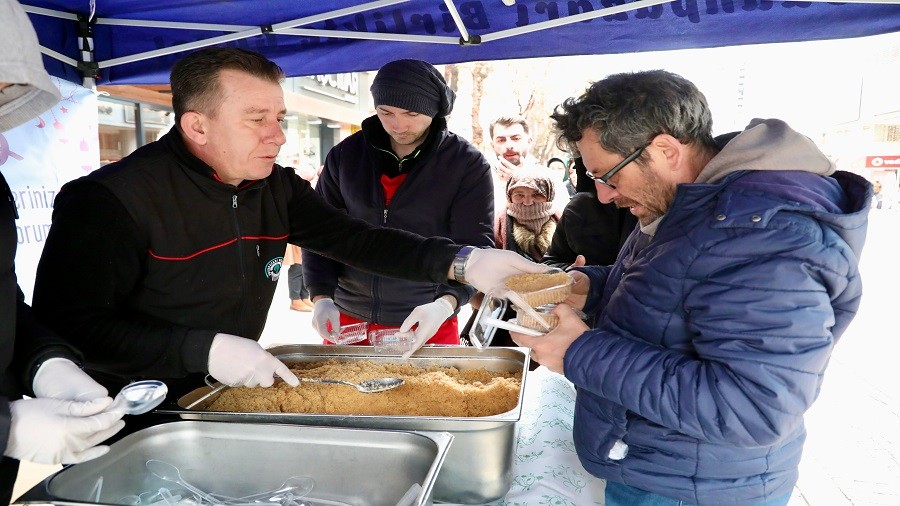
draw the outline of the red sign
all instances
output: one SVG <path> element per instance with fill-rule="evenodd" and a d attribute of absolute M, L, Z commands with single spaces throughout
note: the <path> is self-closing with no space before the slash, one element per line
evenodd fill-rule
<path fill-rule="evenodd" d="M 887 156 L 866 156 L 866 168 L 889 169 L 900 169 L 900 155 L 891 155 Z"/>

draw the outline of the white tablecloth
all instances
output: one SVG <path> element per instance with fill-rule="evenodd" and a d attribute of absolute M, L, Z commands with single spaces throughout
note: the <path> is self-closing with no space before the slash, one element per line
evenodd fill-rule
<path fill-rule="evenodd" d="M 575 395 L 574 386 L 563 377 L 542 366 L 527 374 L 524 396 L 522 417 L 517 426 L 515 455 L 512 468 L 513 478 L 509 492 L 503 499 L 490 503 L 490 506 L 583 506 L 604 504 L 604 480 L 592 476 L 582 467 L 576 455 L 572 435 Z"/>

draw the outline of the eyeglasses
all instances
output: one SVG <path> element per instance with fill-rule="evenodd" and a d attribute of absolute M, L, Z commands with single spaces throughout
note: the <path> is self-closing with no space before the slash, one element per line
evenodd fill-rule
<path fill-rule="evenodd" d="M 636 150 L 611 169 L 601 176 L 596 176 L 589 171 L 585 171 L 587 177 L 597 183 L 600 183 L 614 190 L 615 186 L 608 183 L 609 179 L 619 171 L 639 157 L 647 146 L 645 145 Z"/>

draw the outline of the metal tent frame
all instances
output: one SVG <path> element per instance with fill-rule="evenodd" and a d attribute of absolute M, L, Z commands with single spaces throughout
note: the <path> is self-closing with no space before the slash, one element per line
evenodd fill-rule
<path fill-rule="evenodd" d="M 55 1 L 20 0 L 26 12 L 30 13 L 41 38 L 43 55 L 79 71 L 85 86 L 92 87 L 103 71 L 214 45 L 232 44 L 249 39 L 271 36 L 436 46 L 460 46 L 478 48 L 467 53 L 472 57 L 464 60 L 457 56 L 422 58 L 438 64 L 494 58 L 495 53 L 478 50 L 501 42 L 540 34 L 551 35 L 549 31 L 575 27 L 600 18 L 613 19 L 625 13 L 655 12 L 663 5 L 672 4 L 671 9 L 677 11 L 676 4 L 694 0 L 639 0 L 563 16 L 539 22 L 471 33 L 459 10 L 475 3 L 456 0 L 443 0 L 443 11 L 452 18 L 454 36 L 380 30 L 370 31 L 355 29 L 327 29 L 314 27 L 330 21 L 334 27 L 358 15 L 402 5 L 423 5 L 423 0 L 379 0 L 331 9 L 352 0 L 320 0 L 321 12 L 260 25 L 192 22 L 178 17 L 202 9 L 216 9 L 220 2 L 182 2 L 191 8 L 176 9 L 178 2 L 168 1 L 169 20 L 155 19 L 161 11 L 143 8 L 146 17 L 120 17 L 116 9 L 111 16 L 97 15 L 95 0 L 86 1 L 74 12 L 41 6 Z M 900 31 L 900 0 L 851 0 L 838 4 L 817 0 L 805 2 L 774 2 L 767 0 L 733 0 L 742 4 L 746 11 L 748 4 L 828 4 L 835 13 L 827 22 L 839 28 L 843 20 L 837 6 L 856 5 L 853 15 L 863 27 L 854 31 L 833 30 L 833 36 L 826 33 L 815 38 L 836 38 Z M 100 29 L 116 31 L 113 43 L 132 29 L 148 29 L 170 33 L 183 32 L 192 41 L 168 44 L 163 47 L 116 56 L 107 47 L 101 56 L 94 33 Z M 42 39 L 43 21 L 51 17 L 75 28 L 71 31 L 77 40 L 77 55 L 69 56 Z M 618 48 L 600 48 L 585 43 L 583 48 L 533 47 L 524 52 L 532 57 L 559 54 L 591 54 L 629 52 Z M 493 14 L 516 9 L 516 0 L 476 2 Z M 335 71 L 376 69 L 383 62 L 375 61 L 370 65 L 334 64 Z M 720 42 L 699 40 L 689 40 L 683 47 L 712 47 L 718 45 L 731 45 L 729 39 Z M 563 2 L 540 2 L 536 0 L 518 0 L 519 6 L 537 10 Z M 881 19 L 867 30 L 865 17 L 869 11 Z M 778 41 L 785 39 L 773 31 L 758 41 Z M 251 9 L 256 2 L 232 1 Z M 725 11 L 732 0 L 721 0 L 721 10 Z M 107 7 L 127 3 L 107 0 Z M 589 40 L 591 30 L 583 30 L 585 40 Z M 168 40 L 177 41 L 180 35 L 168 35 Z M 544 38 L 551 47 L 554 41 L 553 36 Z M 522 57 L 520 50 L 508 57 Z M 571 39 L 561 39 L 560 44 L 568 43 Z M 290 18 L 292 10 L 281 15 Z M 694 33 L 685 33 L 686 38 L 694 37 Z M 304 75 L 293 71 L 288 75 Z M 603 5 L 617 0 L 606 0 Z M 280 18 L 274 12 L 271 18 Z M 864 5 L 868 11 L 859 10 Z"/>

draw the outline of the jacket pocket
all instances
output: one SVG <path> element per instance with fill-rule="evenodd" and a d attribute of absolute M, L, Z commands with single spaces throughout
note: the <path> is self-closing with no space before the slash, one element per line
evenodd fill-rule
<path fill-rule="evenodd" d="M 593 397 L 589 402 L 581 402 L 576 406 L 573 438 L 576 448 L 584 451 L 590 459 L 598 463 L 614 464 L 624 456 L 623 442 L 627 429 L 627 411 L 624 407 Z M 581 390 L 578 395 L 589 397 L 594 396 Z M 615 447 L 616 451 L 611 452 Z"/>

